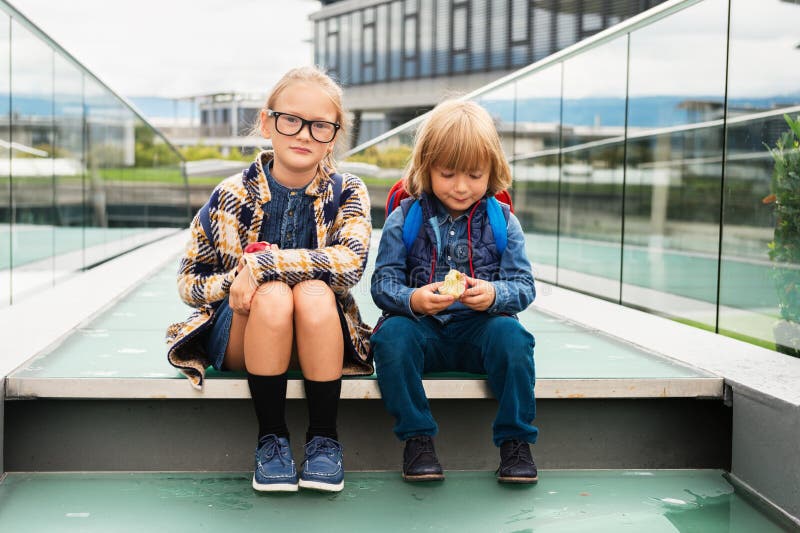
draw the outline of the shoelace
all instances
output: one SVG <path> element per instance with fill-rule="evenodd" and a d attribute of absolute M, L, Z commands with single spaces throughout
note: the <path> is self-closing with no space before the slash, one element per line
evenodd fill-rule
<path fill-rule="evenodd" d="M 259 448 L 264 448 L 265 462 L 269 462 L 272 457 L 276 456 L 281 464 L 286 467 L 287 463 L 284 457 L 280 452 L 282 446 L 277 437 L 273 435 L 267 435 L 260 440 Z"/>
<path fill-rule="evenodd" d="M 341 449 L 341 445 L 333 439 L 326 437 L 315 437 L 310 442 L 305 445 L 306 458 L 308 459 L 320 454 L 324 453 L 330 456 L 332 456 Z"/>
<path fill-rule="evenodd" d="M 512 442 L 512 446 L 508 456 L 511 458 L 515 459 L 514 463 L 507 466 L 513 466 L 522 462 L 533 465 L 533 461 L 530 455 L 530 450 L 526 442 L 516 440 Z"/>
<path fill-rule="evenodd" d="M 419 437 L 413 437 L 409 440 L 416 443 L 416 447 L 414 456 L 408 461 L 409 465 L 414 464 L 419 458 L 425 454 L 434 454 L 432 440 Z"/>

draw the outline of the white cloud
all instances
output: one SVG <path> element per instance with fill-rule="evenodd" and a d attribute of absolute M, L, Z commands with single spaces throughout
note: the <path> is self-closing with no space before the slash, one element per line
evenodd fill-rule
<path fill-rule="evenodd" d="M 307 16 L 320 8 L 319 1 L 311 0 L 72 0 L 65 3 L 48 0 L 14 0 L 14 6 L 118 93 L 127 96 L 157 96 L 176 97 L 230 90 L 265 93 L 287 69 L 314 62 L 311 44 L 312 26 Z"/>

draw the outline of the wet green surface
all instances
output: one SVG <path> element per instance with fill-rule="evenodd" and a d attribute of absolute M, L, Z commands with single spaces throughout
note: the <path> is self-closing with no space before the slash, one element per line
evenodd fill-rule
<path fill-rule="evenodd" d="M 147 280 L 125 297 L 79 329 L 52 352 L 36 357 L 14 375 L 22 377 L 127 377 L 175 378 L 180 376 L 166 361 L 164 335 L 167 325 L 183 320 L 191 313 L 191 309 L 180 301 L 177 291 L 175 275 L 177 266 L 170 265 Z M 631 345 L 620 342 L 556 317 L 527 309 L 519 318 L 536 337 L 535 357 L 538 378 L 678 378 L 699 376 L 694 371 L 651 355 Z M 380 314 L 370 298 L 368 286 L 372 263 L 370 269 L 354 291 L 365 320 L 373 325 Z M 227 373 L 209 372 L 209 378 L 232 376 Z"/>
<path fill-rule="evenodd" d="M 15 267 L 50 257 L 54 254 L 60 254 L 77 251 L 84 247 L 90 247 L 109 243 L 148 231 L 140 228 L 63 227 L 55 227 L 46 225 L 38 226 L 31 225 L 14 228 L 13 233 L 5 230 L 8 226 L 4 225 L 4 231 L 0 231 L 0 249 L 10 250 L 12 261 Z M 0 258 L 0 269 L 5 269 L 9 267 L 9 258 L 3 254 Z"/>
<path fill-rule="evenodd" d="M 342 493 L 330 494 L 302 491 L 292 494 L 264 495 L 252 491 L 249 473 L 225 474 L 9 474 L 0 485 L 0 531 L 29 532 L 54 531 L 348 531 L 406 531 L 609 532 L 623 531 L 638 532 L 766 533 L 782 530 L 737 495 L 719 471 L 544 471 L 536 486 L 509 486 L 496 484 L 492 472 L 448 472 L 443 484 L 404 484 L 397 472 L 348 473 Z"/>

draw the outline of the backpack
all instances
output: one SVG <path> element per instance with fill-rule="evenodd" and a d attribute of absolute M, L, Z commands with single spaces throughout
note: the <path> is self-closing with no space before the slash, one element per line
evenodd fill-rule
<path fill-rule="evenodd" d="M 198 215 L 205 234 L 209 242 L 213 244 L 213 237 L 211 229 L 211 225 L 209 212 L 210 206 L 209 208 L 210 198 L 201 208 Z M 330 176 L 333 180 L 333 204 L 339 209 L 340 205 L 341 195 L 343 187 L 343 178 L 339 173 L 335 173 Z M 219 263 L 222 263 L 221 258 L 218 251 L 215 249 Z M 245 169 L 243 173 L 248 172 Z"/>
<path fill-rule="evenodd" d="M 507 221 L 499 202 L 506 203 L 513 214 L 513 207 L 510 195 L 507 190 L 502 190 L 492 197 L 487 198 L 487 216 L 495 238 L 495 243 L 500 254 L 502 255 L 507 245 Z M 419 200 L 415 200 L 405 215 L 403 227 L 403 241 L 407 251 L 410 251 L 422 225 L 422 211 Z M 404 187 L 403 180 L 399 179 L 390 189 L 385 207 L 386 218 L 409 194 Z"/>

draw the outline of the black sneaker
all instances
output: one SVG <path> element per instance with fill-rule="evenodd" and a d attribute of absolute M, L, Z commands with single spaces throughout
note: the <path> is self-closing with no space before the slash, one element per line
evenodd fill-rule
<path fill-rule="evenodd" d="M 503 442 L 500 447 L 501 462 L 497 472 L 497 480 L 502 483 L 536 483 L 538 480 L 538 472 L 530 450 L 530 446 L 527 442 L 516 439 L 512 439 Z"/>
<path fill-rule="evenodd" d="M 439 462 L 434 449 L 432 437 L 428 436 L 416 436 L 406 440 L 403 458 L 403 478 L 407 481 L 435 481 L 444 479 L 442 468 Z"/>

